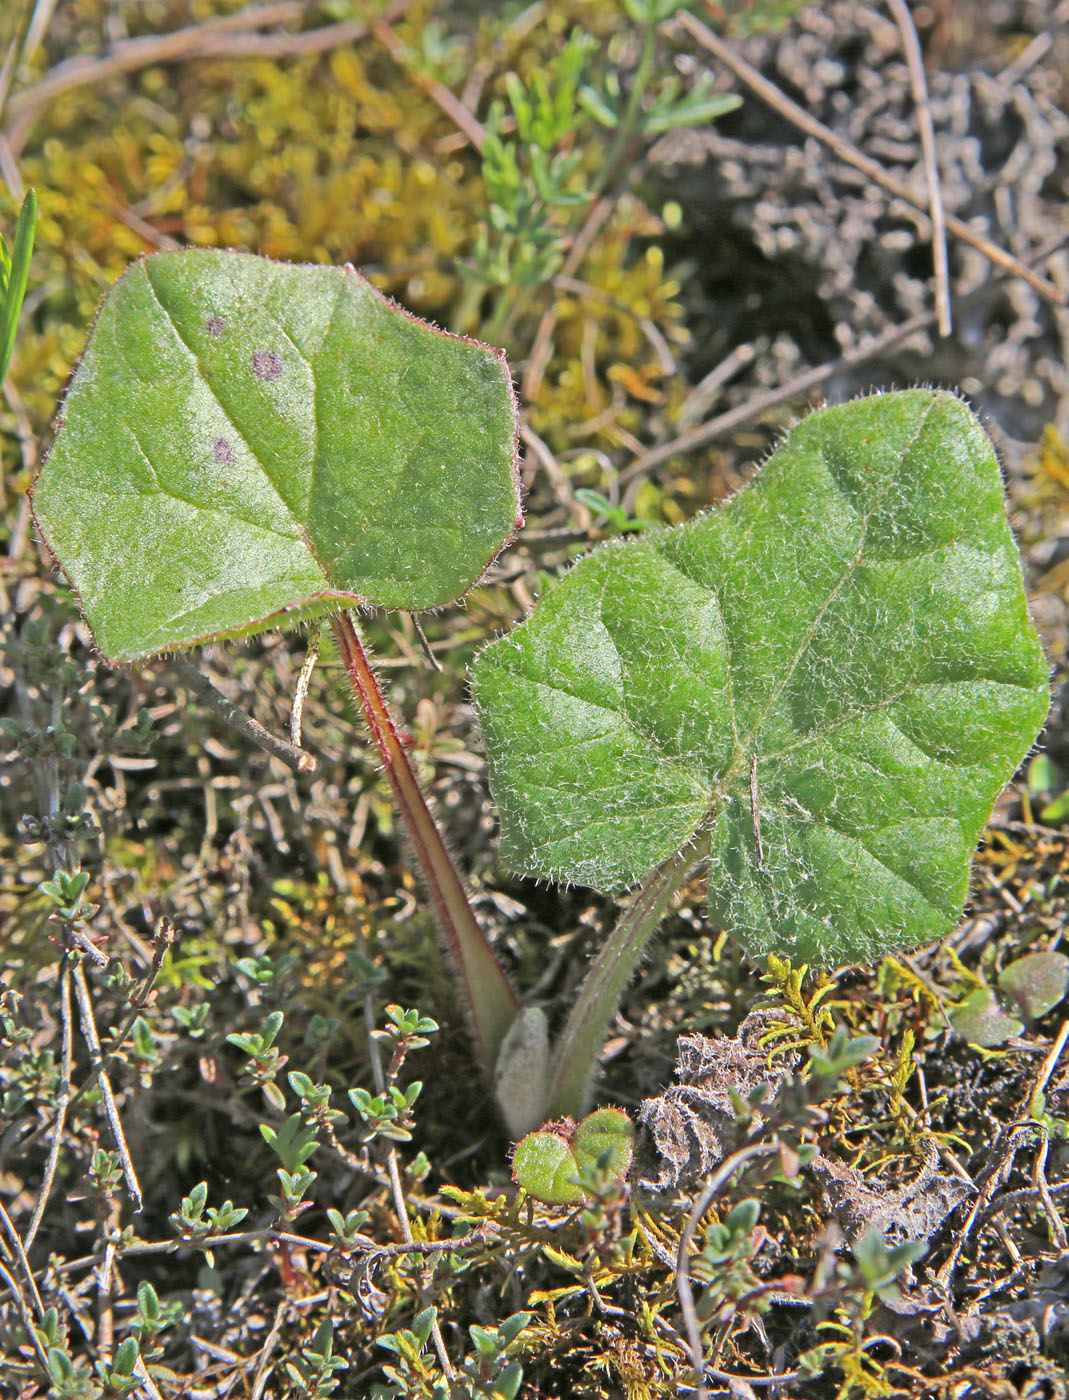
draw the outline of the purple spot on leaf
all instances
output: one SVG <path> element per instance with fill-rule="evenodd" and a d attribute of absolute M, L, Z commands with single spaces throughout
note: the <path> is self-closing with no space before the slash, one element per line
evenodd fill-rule
<path fill-rule="evenodd" d="M 260 378 L 267 381 L 277 380 L 283 374 L 283 363 L 281 358 L 276 352 L 268 350 L 261 350 L 254 353 L 252 361 L 252 366 L 255 374 Z"/>
<path fill-rule="evenodd" d="M 220 336 L 226 328 L 226 322 L 221 316 L 214 314 L 208 318 L 205 324 L 205 330 L 208 335 L 214 338 Z"/>
<path fill-rule="evenodd" d="M 217 462 L 224 465 L 228 465 L 232 463 L 234 458 L 233 450 L 227 440 L 222 437 L 218 437 L 213 441 L 212 448 L 213 456 Z"/>

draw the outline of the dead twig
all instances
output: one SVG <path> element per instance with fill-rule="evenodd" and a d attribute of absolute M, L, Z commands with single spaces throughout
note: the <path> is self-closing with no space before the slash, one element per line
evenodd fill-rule
<path fill-rule="evenodd" d="M 17 156 L 40 112 L 61 93 L 107 77 L 135 71 L 148 66 L 194 59 L 233 58 L 281 58 L 326 51 L 366 38 L 371 26 L 363 21 L 346 21 L 297 33 L 257 34 L 249 31 L 301 20 L 310 11 L 306 0 L 284 0 L 276 5 L 252 6 L 238 13 L 161 35 L 150 35 L 118 41 L 101 55 L 72 57 L 59 63 L 37 83 L 10 98 L 8 106 L 9 120 L 5 135 L 13 153 Z M 383 17 L 388 20 L 398 19 L 414 0 L 396 0 Z"/>
<path fill-rule="evenodd" d="M 70 1094 L 69 1074 L 70 1066 L 69 1053 L 66 1062 L 66 1075 L 61 1074 L 61 1099 L 55 1122 L 57 1126 L 57 1142 L 62 1130 L 62 1116 L 90 1090 L 102 1073 L 107 1074 L 118 1064 L 118 1051 L 133 1027 L 138 1016 L 147 1004 L 148 995 L 162 966 L 165 955 L 175 940 L 175 929 L 165 918 L 153 940 L 153 958 L 140 992 L 132 999 L 132 1007 L 120 1029 L 115 1033 L 106 1058 L 92 1064 L 88 1076 L 73 1095 Z M 32 1144 L 46 1130 L 44 1124 L 20 1143 L 23 1150 Z M 66 1097 L 62 1097 L 66 1084 Z M 69 989 L 67 1007 L 69 1014 Z M 64 1051 L 69 1050 L 65 1042 Z"/>
<path fill-rule="evenodd" d="M 427 74 L 414 67 L 410 61 L 407 49 L 386 19 L 377 19 L 371 25 L 371 32 L 384 46 L 395 61 L 459 129 L 478 153 L 482 152 L 486 137 L 485 129 L 465 103 L 448 88 Z"/>
<path fill-rule="evenodd" d="M 1023 1095 L 1013 1123 L 1007 1130 L 1006 1136 L 1012 1146 L 1015 1133 L 1023 1129 L 1032 1129 L 1042 1136 L 1032 1168 L 1032 1186 L 1024 1190 L 1003 1195 L 988 1206 L 978 1222 L 981 1226 L 1015 1204 L 1039 1200 L 1047 1217 L 1052 1240 L 1062 1252 L 1069 1248 L 1069 1236 L 1054 1204 L 1054 1196 L 1069 1189 L 1069 1181 L 1052 1186 L 1047 1182 L 1045 1171 L 1049 1150 L 1049 1134 L 1046 1126 L 1035 1118 L 1038 1097 L 1043 1093 L 1069 1042 L 1069 1019 L 1062 1024 L 1054 1041 Z M 1005 1180 L 1008 1172 L 996 1173 L 995 1181 Z M 996 1230 L 1002 1224 L 997 1221 Z"/>
<path fill-rule="evenodd" d="M 138 1355 L 134 1368 L 141 1381 L 143 1387 L 150 1400 L 163 1400 L 162 1395 L 151 1376 L 144 1360 Z"/>
<path fill-rule="evenodd" d="M 16 156 L 2 130 L 0 130 L 0 177 L 8 187 L 12 198 L 16 205 L 21 205 L 26 193 L 26 188 L 21 173 Z"/>
<path fill-rule="evenodd" d="M 685 431 L 699 422 L 719 395 L 722 388 L 743 369 L 752 364 L 757 354 L 757 348 L 751 343 L 744 343 L 732 349 L 687 395 L 680 407 L 676 422 L 679 429 Z"/>
<path fill-rule="evenodd" d="M 956 1234 L 951 1250 L 936 1276 L 936 1282 L 947 1296 L 962 1254 L 974 1233 L 986 1219 L 987 1210 L 1000 1186 L 1011 1173 L 1017 1153 L 1023 1145 L 1017 1138 L 1024 1125 L 1016 1122 L 1005 1132 L 1000 1130 L 992 1146 L 991 1157 L 996 1158 L 976 1182 L 978 1193 L 961 1228 Z M 1004 1247 L 1015 1264 L 1020 1262 L 1021 1256 L 1001 1221 L 995 1221 L 995 1228 Z"/>
<path fill-rule="evenodd" d="M 56 1110 L 45 1169 L 29 1225 L 25 1237 L 25 1247 L 27 1251 L 32 1247 L 51 1193 L 59 1158 L 71 1094 L 71 1072 L 73 1053 L 73 1022 L 71 998 L 71 963 L 69 957 L 64 957 L 60 974 L 61 1057 Z"/>
<path fill-rule="evenodd" d="M 16 1279 L 12 1275 L 4 1266 L 0 1263 L 0 1281 L 6 1285 L 14 1300 L 25 1332 L 32 1344 L 43 1369 L 48 1375 L 48 1357 L 34 1327 L 34 1319 Z"/>
<path fill-rule="evenodd" d="M 0 1223 L 10 1245 L 2 1251 L 9 1256 L 24 1278 L 38 1317 L 43 1318 L 45 1314 L 45 1308 L 26 1254 L 24 1245 L 5 1207 L 0 1201 Z"/>
<path fill-rule="evenodd" d="M 303 0 L 282 0 L 282 3 L 250 7 L 235 14 L 210 20 L 162 35 L 156 34 L 118 41 L 102 54 L 73 56 L 55 65 L 42 79 L 14 96 L 10 102 L 10 114 L 16 123 L 25 123 L 60 93 L 107 77 L 137 70 L 141 67 L 207 55 L 204 51 L 229 36 L 267 26 L 300 20 L 308 8 Z"/>
<path fill-rule="evenodd" d="M 331 1243 L 269 1227 L 261 1229 L 212 1235 L 189 1240 L 175 1239 L 153 1242 L 141 1242 L 122 1248 L 122 1258 L 176 1253 L 184 1249 L 214 1250 L 222 1245 L 249 1244 L 268 1242 L 284 1243 L 315 1253 L 326 1254 L 333 1253 L 337 1247 Z M 456 1252 L 481 1242 L 485 1234 L 497 1232 L 499 1228 L 493 1221 L 483 1221 L 477 1234 L 458 1240 L 453 1239 L 420 1241 L 411 1240 L 384 1246 L 367 1237 L 357 1236 L 356 1250 L 392 1259 L 414 1254 L 427 1255 Z M 68 1264 L 66 1268 L 91 1267 L 100 1256 L 91 1255 Z"/>
<path fill-rule="evenodd" d="M 929 214 L 932 226 L 933 261 L 936 285 L 936 305 L 940 336 L 948 337 L 952 330 L 945 210 L 943 205 L 934 129 L 926 81 L 923 56 L 911 13 L 905 0 L 886 0 L 901 33 L 917 115 L 929 201 Z"/>
<path fill-rule="evenodd" d="M 642 453 L 620 473 L 619 483 L 623 485 L 675 456 L 692 451 L 732 432 L 783 402 L 804 396 L 839 372 L 864 364 L 934 325 L 935 312 L 922 313 L 863 342 L 842 356 L 801 373 L 782 385 L 750 399 L 745 403 Z M 970 306 L 984 297 L 1003 280 L 1001 276 L 996 276 L 958 301 L 959 307 Z M 1046 258 L 1069 242 L 1069 234 L 1062 234 L 1031 254 L 1031 260 L 1036 261 Z"/>
<path fill-rule="evenodd" d="M 989 1222 L 1005 1211 L 1022 1204 L 1030 1204 L 1043 1199 L 1043 1194 L 1038 1187 L 1033 1186 L 1016 1191 L 1004 1194 L 991 1204 L 983 1214 L 979 1222 L 981 1226 Z M 1069 1180 L 1053 1184 L 1045 1183 L 1047 1200 L 1043 1203 L 1048 1206 L 1048 1213 L 1053 1210 L 1052 1204 L 1047 1204 L 1055 1198 L 1069 1193 Z"/>
<path fill-rule="evenodd" d="M 400 1175 L 395 1144 L 388 1142 L 386 1160 L 391 1193 L 404 1244 L 411 1247 L 414 1243 L 404 1190 Z M 363 1007 L 367 1041 L 374 1085 L 377 1094 L 384 1095 L 386 1091 L 386 1079 L 378 1040 L 376 1034 L 373 996 L 369 993 L 364 996 Z M 455 1373 L 436 1317 L 430 1331 L 439 1362 L 446 1379 L 451 1382 L 455 1379 Z"/>
<path fill-rule="evenodd" d="M 997 831 L 1007 831 L 1030 836 L 1037 835 L 1055 839 L 1063 843 L 1069 842 L 1069 830 L 1051 828 L 1037 823 L 1012 820 L 999 821 L 992 821 L 987 824 L 986 830 Z"/>
<path fill-rule="evenodd" d="M 571 482 L 546 443 L 530 426 L 525 424 L 521 427 L 520 436 L 525 446 L 528 447 L 543 469 L 554 491 L 554 498 L 566 505 L 575 528 L 585 534 L 590 524 L 590 511 L 576 500 Z"/>
<path fill-rule="evenodd" d="M 279 737 L 223 695 L 199 669 L 181 657 L 171 657 L 168 663 L 178 674 L 187 686 L 228 724 L 248 740 L 280 760 L 296 772 L 304 774 L 315 773 L 318 767 L 318 760 L 315 755 Z"/>
<path fill-rule="evenodd" d="M 1054 32 L 1061 25 L 1069 22 L 1069 0 L 1062 0 L 1051 16 L 1050 25 L 1028 43 L 1024 49 L 998 76 L 998 82 L 1008 87 L 1012 86 L 1021 80 L 1049 52 L 1054 42 Z"/>
<path fill-rule="evenodd" d="M 12 85 L 19 67 L 28 54 L 29 45 L 28 41 L 35 7 L 32 0 L 24 0 L 23 10 L 16 23 L 16 32 L 12 37 L 0 71 L 0 125 L 1 127 Z"/>
<path fill-rule="evenodd" d="M 320 655 L 321 623 L 317 618 L 309 625 L 307 651 L 297 679 L 291 711 L 290 732 L 291 742 L 294 750 L 302 755 L 306 752 L 301 745 L 302 733 L 303 713 L 313 671 Z"/>
<path fill-rule="evenodd" d="M 804 110 L 696 18 L 685 11 L 679 15 L 677 22 L 690 36 L 734 73 L 738 78 L 782 116 L 806 133 L 830 148 L 839 159 L 859 170 L 875 183 L 916 210 L 926 212 L 924 204 L 911 190 L 889 174 L 880 164 Z M 946 215 L 947 229 L 957 238 L 972 245 L 992 262 L 1025 281 L 1054 305 L 1064 305 L 1067 299 L 1064 293 L 1050 281 L 1032 270 L 1028 263 L 1034 260 L 1022 261 L 997 245 L 955 215 Z"/>
<path fill-rule="evenodd" d="M 935 320 L 934 313 L 923 313 L 862 343 L 849 352 L 831 361 L 803 372 L 776 388 L 750 398 L 747 402 L 642 453 L 620 473 L 619 481 L 621 485 L 648 472 L 673 457 L 692 451 L 728 434 L 783 402 L 804 396 L 843 369 L 857 366 L 878 357 L 889 349 L 930 328 Z"/>
<path fill-rule="evenodd" d="M 1042 1124 L 1036 1124 L 1041 1137 L 1033 1166 L 1032 1185 L 1043 1205 L 1046 1215 L 1051 1239 L 1061 1254 L 1069 1250 L 1069 1240 L 1064 1223 L 1054 1205 L 1051 1185 L 1046 1180 L 1046 1167 L 1049 1155 L 1050 1137 L 1048 1129 Z"/>
<path fill-rule="evenodd" d="M 1023 1118 L 1033 1112 L 1037 1097 L 1044 1091 L 1069 1042 L 1069 1020 L 1065 1020 L 1062 1024 L 1050 1049 L 1036 1072 L 1034 1078 L 1022 1100 L 1017 1116 Z"/>
<path fill-rule="evenodd" d="M 162 250 L 176 250 L 183 246 L 179 241 L 157 229 L 132 209 L 123 206 L 112 204 L 109 210 L 116 219 L 134 232 L 147 243 Z"/>
<path fill-rule="evenodd" d="M 665 376 L 676 374 L 678 368 L 674 357 L 663 334 L 652 320 L 621 300 L 588 283 L 562 273 L 554 276 L 550 281 L 554 289 L 573 293 L 609 306 L 634 320 L 647 339 Z"/>
<path fill-rule="evenodd" d="M 680 1237 L 676 1258 L 676 1287 L 695 1376 L 697 1400 L 706 1400 L 707 1394 L 704 1377 L 704 1361 L 700 1329 L 689 1272 L 690 1250 L 699 1224 L 718 1193 L 736 1171 L 748 1161 L 760 1156 L 767 1156 L 776 1150 L 774 1143 L 758 1142 L 737 1151 L 724 1159 L 707 1182 L 692 1208 Z"/>
<path fill-rule="evenodd" d="M 417 614 L 409 613 L 410 619 L 425 659 L 432 669 L 439 672 L 443 671 L 443 667 L 431 648 L 431 645 L 424 631 Z"/>
<path fill-rule="evenodd" d="M 73 981 L 82 1032 L 101 1091 L 101 1099 L 107 1121 L 117 1150 L 128 1191 L 134 1202 L 135 1214 L 142 1210 L 142 1196 L 140 1186 L 118 1112 L 102 1052 L 89 988 L 83 964 L 79 961 L 73 968 Z"/>
<path fill-rule="evenodd" d="M 284 1297 L 277 1306 L 270 1330 L 260 1350 L 254 1381 L 250 1391 L 249 1400 L 261 1400 L 268 1380 L 271 1374 L 269 1367 L 270 1358 L 280 1339 L 281 1331 L 290 1302 Z"/>
<path fill-rule="evenodd" d="M 103 1263 L 95 1272 L 97 1288 L 97 1326 L 94 1340 L 99 1361 L 107 1365 L 112 1364 L 114 1347 L 114 1294 L 116 1290 L 115 1267 L 116 1246 L 113 1239 L 109 1239 L 105 1247 Z M 120 1210 L 117 1200 L 112 1196 L 107 1203 L 107 1216 L 104 1222 L 104 1229 L 110 1234 L 117 1233 Z"/>
<path fill-rule="evenodd" d="M 535 334 L 524 371 L 522 390 L 524 400 L 530 404 L 537 394 L 553 351 L 553 333 L 559 314 L 559 303 L 555 300 L 544 313 Z M 558 276 L 569 277 L 575 275 L 594 239 L 611 213 L 614 201 L 602 195 L 593 204 L 583 224 L 573 239 L 567 256 Z"/>

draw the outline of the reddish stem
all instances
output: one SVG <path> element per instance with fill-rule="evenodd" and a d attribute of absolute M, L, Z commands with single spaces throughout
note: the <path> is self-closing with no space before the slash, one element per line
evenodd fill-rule
<path fill-rule="evenodd" d="M 458 969 L 461 996 L 476 1044 L 488 1073 L 492 1076 L 502 1042 L 518 1011 L 517 997 L 474 914 L 462 882 L 418 782 L 350 615 L 344 612 L 330 618 L 345 668 L 361 706 L 415 852 L 447 950 Z"/>

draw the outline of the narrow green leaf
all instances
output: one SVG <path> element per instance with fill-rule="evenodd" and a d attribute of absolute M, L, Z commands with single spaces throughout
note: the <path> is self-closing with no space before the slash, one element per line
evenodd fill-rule
<path fill-rule="evenodd" d="M 412 1331 L 422 1346 L 425 1346 L 430 1336 L 437 1314 L 436 1308 L 432 1305 L 422 1310 L 413 1320 Z"/>
<path fill-rule="evenodd" d="M 119 1377 L 132 1375 L 139 1356 L 138 1341 L 136 1337 L 129 1337 L 122 1342 L 116 1352 L 111 1374 Z"/>
<path fill-rule="evenodd" d="M 1039 814 L 1041 822 L 1053 826 L 1063 825 L 1069 818 L 1069 789 L 1067 789 L 1041 810 Z"/>
<path fill-rule="evenodd" d="M 703 101 L 682 102 L 663 112 L 651 114 L 645 123 L 645 130 L 651 134 L 659 134 L 679 129 L 686 126 L 703 125 L 711 122 L 740 106 L 742 99 L 736 95 L 726 93 L 712 96 Z"/>
<path fill-rule="evenodd" d="M 1031 797 L 1039 797 L 1055 788 L 1057 769 L 1047 753 L 1038 753 L 1028 763 L 1026 773 L 1027 788 Z"/>
<path fill-rule="evenodd" d="M 318 1357 L 331 1358 L 333 1345 L 333 1325 L 330 1318 L 325 1318 L 321 1323 L 316 1331 L 310 1351 Z"/>
<path fill-rule="evenodd" d="M 458 598 L 477 580 L 519 523 L 515 412 L 509 372 L 500 352 L 422 323 L 388 301 L 352 268 L 288 265 L 214 249 L 155 254 L 130 268 L 106 298 L 65 402 L 54 446 L 35 485 L 34 510 L 43 538 L 78 593 L 101 650 L 111 659 L 128 660 L 226 635 L 241 635 L 362 602 L 390 608 L 429 609 Z"/>
<path fill-rule="evenodd" d="M 3 260 L 7 263 L 0 314 L 0 386 L 5 379 L 13 350 L 18 323 L 27 285 L 36 223 L 38 203 L 35 191 L 29 190 L 20 209 L 11 255 Z"/>
<path fill-rule="evenodd" d="M 138 1287 L 137 1293 L 140 1316 L 147 1321 L 154 1322 L 158 1321 L 160 1311 L 158 1295 L 149 1281 L 143 1281 Z"/>
<path fill-rule="evenodd" d="M 706 826 L 711 827 L 709 915 L 739 938 L 756 958 L 775 950 L 810 963 L 864 960 L 942 936 L 961 915 L 976 841 L 997 795 L 1039 732 L 1049 706 L 1048 667 L 1028 615 L 1017 551 L 1008 527 L 997 459 L 977 420 L 952 394 L 917 390 L 883 395 L 814 413 L 795 429 L 751 484 L 723 507 L 683 526 L 601 547 L 579 563 L 516 630 L 484 649 L 474 665 L 474 684 L 508 865 L 524 873 L 618 892 L 641 880 Z"/>

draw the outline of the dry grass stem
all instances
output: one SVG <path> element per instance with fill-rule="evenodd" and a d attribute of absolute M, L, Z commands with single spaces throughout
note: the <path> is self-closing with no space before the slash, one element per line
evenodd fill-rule
<path fill-rule="evenodd" d="M 805 371 L 776 388 L 749 398 L 745 403 L 644 452 L 619 473 L 620 485 L 643 476 L 673 457 L 691 452 L 729 434 L 745 424 L 760 418 L 770 409 L 793 399 L 802 398 L 840 372 L 874 360 L 933 326 L 937 317 L 934 311 L 920 314 L 865 341 L 833 360 Z M 994 276 L 989 282 L 959 300 L 959 306 L 971 306 L 998 285 L 1002 279 Z M 1050 256 L 1069 241 L 1067 233 L 1052 241 L 1032 256 L 1037 261 Z"/>
<path fill-rule="evenodd" d="M 698 1400 L 706 1400 L 707 1392 L 705 1384 L 703 1351 L 700 1328 L 689 1271 L 691 1249 L 699 1224 L 720 1191 L 730 1179 L 745 1163 L 758 1157 L 771 1155 L 776 1149 L 773 1143 L 757 1142 L 739 1150 L 724 1159 L 710 1177 L 698 1196 L 681 1232 L 676 1257 L 676 1289 L 690 1350 Z"/>
<path fill-rule="evenodd" d="M 317 619 L 308 625 L 306 654 L 296 681 L 291 711 L 290 728 L 290 738 L 294 751 L 303 756 L 307 751 L 302 748 L 302 730 L 304 709 L 313 672 L 319 658 L 322 623 Z"/>
<path fill-rule="evenodd" d="M 904 0 L 887 0 L 901 34 L 915 103 L 929 195 L 929 213 L 932 229 L 933 260 L 936 284 L 936 303 L 939 334 L 947 338 L 952 332 L 949 271 L 947 252 L 946 221 L 941 188 L 936 141 L 925 75 L 923 56 L 910 10 Z"/>

